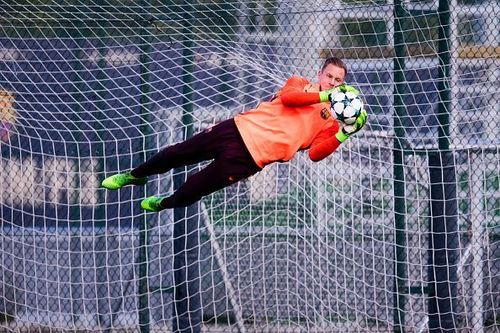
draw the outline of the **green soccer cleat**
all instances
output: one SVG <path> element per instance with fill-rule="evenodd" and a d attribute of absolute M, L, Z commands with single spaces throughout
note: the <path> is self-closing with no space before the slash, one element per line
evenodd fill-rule
<path fill-rule="evenodd" d="M 161 205 L 161 201 L 165 198 L 161 197 L 152 196 L 142 200 L 141 204 L 141 208 L 148 211 L 153 212 L 158 212 L 164 209 Z"/>
<path fill-rule="evenodd" d="M 127 185 L 145 185 L 147 181 L 147 177 L 137 178 L 131 175 L 129 171 L 125 173 L 118 174 L 108 177 L 101 182 L 103 187 L 111 190 L 115 190 Z"/>

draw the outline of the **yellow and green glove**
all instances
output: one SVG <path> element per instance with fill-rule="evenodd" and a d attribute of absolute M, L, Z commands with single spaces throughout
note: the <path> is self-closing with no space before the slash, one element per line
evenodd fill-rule
<path fill-rule="evenodd" d="M 331 102 L 331 95 L 336 93 L 339 92 L 351 92 L 357 95 L 361 94 L 360 93 L 357 89 L 351 86 L 344 83 L 344 84 L 341 85 L 328 90 L 319 92 L 320 98 L 320 102 Z"/>
<path fill-rule="evenodd" d="M 335 135 L 338 140 L 342 143 L 348 139 L 352 135 L 356 133 L 362 129 L 365 125 L 367 120 L 367 112 L 363 109 L 360 114 L 357 118 L 354 124 L 348 125 L 341 123 L 341 129 Z M 350 92 L 359 95 L 360 93 L 357 89 L 352 86 L 348 85 L 344 83 L 344 84 L 325 91 L 320 91 L 320 101 L 325 102 L 332 101 L 331 98 L 332 94 L 339 92 L 344 92 L 342 93 Z"/>
<path fill-rule="evenodd" d="M 360 114 L 352 125 L 348 125 L 341 123 L 341 128 L 335 135 L 339 142 L 343 143 L 345 141 L 352 135 L 356 133 L 362 129 L 365 125 L 367 120 L 367 114 L 366 110 L 363 109 Z"/>

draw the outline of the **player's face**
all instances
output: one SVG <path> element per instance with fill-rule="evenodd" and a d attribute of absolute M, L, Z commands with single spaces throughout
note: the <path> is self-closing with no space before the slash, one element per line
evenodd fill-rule
<path fill-rule="evenodd" d="M 332 64 L 328 64 L 323 71 L 319 71 L 318 76 L 320 86 L 322 91 L 331 89 L 340 85 L 344 83 L 345 77 L 345 72 L 343 68 L 336 66 Z"/>

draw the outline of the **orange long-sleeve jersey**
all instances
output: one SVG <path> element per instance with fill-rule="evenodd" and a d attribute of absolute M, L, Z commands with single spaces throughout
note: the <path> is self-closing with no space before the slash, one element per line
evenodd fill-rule
<path fill-rule="evenodd" d="M 339 123 L 330 115 L 330 105 L 326 102 L 320 102 L 319 91 L 319 85 L 310 83 L 307 79 L 293 75 L 271 101 L 259 104 L 256 108 L 237 115 L 234 120 L 246 146 L 257 165 L 261 168 L 268 164 L 274 162 L 291 160 L 297 151 L 309 149 L 309 157 L 314 161 L 319 161 L 334 152 L 341 143 L 334 137 L 339 129 Z"/>

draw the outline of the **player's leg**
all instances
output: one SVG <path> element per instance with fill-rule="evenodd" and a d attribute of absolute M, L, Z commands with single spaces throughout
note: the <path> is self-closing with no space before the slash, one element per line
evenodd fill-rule
<path fill-rule="evenodd" d="M 187 140 L 171 146 L 166 147 L 152 157 L 147 161 L 129 172 L 114 175 L 105 179 L 102 183 L 103 187 L 114 190 L 122 187 L 126 185 L 144 185 L 147 181 L 147 177 L 155 174 L 159 174 L 167 172 L 173 168 L 196 163 L 206 160 L 212 159 L 219 155 L 223 150 L 224 142 L 237 131 L 234 120 L 230 119 L 220 123 L 199 133 Z"/>
<path fill-rule="evenodd" d="M 170 196 L 165 198 L 159 197 L 150 197 L 144 200 L 141 204 L 142 208 L 151 211 L 159 211 L 167 208 L 182 207 L 191 205 L 205 196 L 248 177 L 259 171 L 259 169 L 249 170 L 243 174 L 236 174 L 228 172 L 228 164 L 222 163 L 218 160 L 213 162 L 201 171 L 190 176 L 182 186 Z"/>
<path fill-rule="evenodd" d="M 159 211 L 167 208 L 184 207 L 194 203 L 203 197 L 227 186 L 249 177 L 261 170 L 255 163 L 243 144 L 239 143 L 234 143 L 225 150 L 223 154 L 216 159 L 205 168 L 198 172 L 188 177 L 185 183 L 180 187 L 170 196 L 165 198 L 159 197 L 150 197 L 144 200 L 141 204 L 142 208 L 151 211 Z"/>

